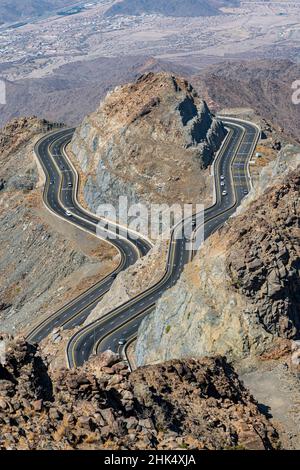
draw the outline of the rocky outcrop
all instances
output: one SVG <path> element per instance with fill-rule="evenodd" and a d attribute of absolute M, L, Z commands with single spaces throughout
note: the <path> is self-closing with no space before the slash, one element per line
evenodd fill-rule
<path fill-rule="evenodd" d="M 0 241 L 0 315 L 1 329 L 10 333 L 24 331 L 24 327 L 30 327 L 41 320 L 43 315 L 52 313 L 68 300 L 111 271 L 113 267 L 112 260 L 117 266 L 117 251 L 91 236 L 82 237 L 77 229 L 51 215 L 43 205 L 41 191 L 44 183 L 42 170 L 37 167 L 33 151 L 34 144 L 42 135 L 41 130 L 51 124 L 34 118 L 23 118 L 12 121 L 0 131 L 0 220 L 1 224 Z"/>
<path fill-rule="evenodd" d="M 255 305 L 255 313 L 266 330 L 281 337 L 294 338 L 300 336 L 300 318 L 299 314 L 300 302 L 300 272 L 299 268 L 300 250 L 300 168 L 288 175 L 286 182 L 277 185 L 268 190 L 258 201 L 251 206 L 251 212 L 242 216 L 237 225 L 233 224 L 224 232 L 224 236 L 231 239 L 234 248 L 229 251 L 226 262 L 226 266 L 233 286 Z"/>
<path fill-rule="evenodd" d="M 194 359 L 180 360 L 143 368 L 131 373 L 115 354 L 109 351 L 91 359 L 84 367 L 73 370 L 50 371 L 35 347 L 29 345 L 22 339 L 0 336 L 0 421 L 1 425 L 0 448 L 5 449 L 160 449 L 273 449 L 278 447 L 278 434 L 265 416 L 260 413 L 257 403 L 245 388 L 230 365 L 221 357 L 198 361 Z"/>
<path fill-rule="evenodd" d="M 151 203 L 164 203 L 205 202 L 210 200 L 212 194 L 208 168 L 225 135 L 225 131 L 221 123 L 213 118 L 205 102 L 201 100 L 192 86 L 183 79 L 164 73 L 147 73 L 139 78 L 136 83 L 116 88 L 113 92 L 109 93 L 96 112 L 87 117 L 75 133 L 71 146 L 74 157 L 78 162 L 83 175 L 83 196 L 90 208 L 95 212 L 100 204 L 109 203 L 118 208 L 119 196 L 127 196 L 129 204 L 144 202 L 147 206 Z"/>
<path fill-rule="evenodd" d="M 287 161 L 284 151 L 278 161 L 263 171 L 262 179 L 258 184 L 258 194 L 263 193 L 255 200 L 255 188 L 235 216 L 206 242 L 192 263 L 188 265 L 176 286 L 165 293 L 157 305 L 156 311 L 146 318 L 140 328 L 136 352 L 138 365 L 157 362 L 164 360 L 189 356 L 212 356 L 222 354 L 233 360 L 238 360 L 248 357 L 262 355 L 275 342 L 283 338 L 298 338 L 300 334 L 299 305 L 299 266 L 300 244 L 299 222 L 300 212 L 299 200 L 300 180 L 300 166 L 290 172 L 281 173 Z M 297 165 L 298 156 L 294 155 L 290 167 Z M 264 193 L 262 189 L 269 180 L 269 186 Z"/>

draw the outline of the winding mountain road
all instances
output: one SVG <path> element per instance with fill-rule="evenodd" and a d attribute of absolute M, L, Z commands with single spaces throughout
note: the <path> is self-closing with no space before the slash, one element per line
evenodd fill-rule
<path fill-rule="evenodd" d="M 251 186 L 248 163 L 255 149 L 260 133 L 259 127 L 252 123 L 227 117 L 220 117 L 228 130 L 227 136 L 215 160 L 214 166 L 215 190 L 215 204 L 204 211 L 204 223 L 199 223 L 196 217 L 183 220 L 172 231 L 166 268 L 163 278 L 152 287 L 124 304 L 108 313 L 100 319 L 82 328 L 72 337 L 67 346 L 67 357 L 69 367 L 81 366 L 93 353 L 99 353 L 109 348 L 120 353 L 136 335 L 140 324 L 144 317 L 153 310 L 157 301 L 166 290 L 176 283 L 186 263 L 191 260 L 192 252 L 186 248 L 190 240 L 184 237 L 179 237 L 178 232 L 182 233 L 184 224 L 192 223 L 195 237 L 200 229 L 204 230 L 204 238 L 208 237 L 226 222 L 236 209 L 248 192 Z M 109 229 L 103 222 L 99 228 L 99 218 L 82 208 L 77 200 L 78 176 L 66 152 L 66 147 L 71 140 L 75 129 L 68 129 L 49 133 L 36 144 L 35 151 L 46 175 L 46 182 L 44 192 L 44 202 L 48 209 L 61 218 L 92 234 L 105 238 L 105 232 Z M 152 245 L 150 241 L 130 231 L 125 227 L 115 225 L 117 238 L 110 241 L 120 253 L 120 263 L 115 271 L 35 327 L 28 336 L 30 342 L 39 342 L 55 328 L 62 327 L 69 329 L 82 324 L 104 295 L 110 288 L 117 274 L 136 262 L 138 258 L 148 253 Z M 221 175 L 225 182 L 225 186 L 221 187 Z M 226 187 L 226 195 L 221 194 Z"/>
<path fill-rule="evenodd" d="M 50 133 L 35 145 L 35 150 L 46 176 L 46 182 L 43 197 L 46 207 L 57 216 L 92 234 L 105 237 L 105 230 L 99 226 L 99 218 L 84 210 L 77 201 L 78 175 L 68 159 L 64 155 L 66 145 L 70 142 L 73 135 L 74 129 Z M 111 273 L 99 282 L 34 328 L 27 337 L 29 341 L 37 343 L 46 337 L 54 328 L 61 327 L 70 329 L 82 324 L 103 296 L 110 288 L 118 273 L 136 262 L 139 257 L 145 255 L 152 246 L 151 242 L 127 232 L 125 228 L 117 226 L 116 231 L 118 237 L 113 244 L 120 254 L 120 262 L 116 270 Z M 71 214 L 67 216 L 67 210 Z"/>

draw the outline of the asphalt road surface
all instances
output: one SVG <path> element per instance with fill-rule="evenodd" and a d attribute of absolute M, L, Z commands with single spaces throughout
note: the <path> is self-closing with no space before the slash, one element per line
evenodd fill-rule
<path fill-rule="evenodd" d="M 260 133 L 258 127 L 250 123 L 226 117 L 221 117 L 229 132 L 226 139 L 216 159 L 214 166 L 215 188 L 215 204 L 204 212 L 204 223 L 195 216 L 184 220 L 175 227 L 172 233 L 165 274 L 162 279 L 146 291 L 108 313 L 102 318 L 79 330 L 70 340 L 67 346 L 68 367 L 80 366 L 93 354 L 109 349 L 120 353 L 136 335 L 143 318 L 153 310 L 157 301 L 167 289 L 176 283 L 182 272 L 185 265 L 194 254 L 190 249 L 191 238 L 183 235 L 183 228 L 188 224 L 192 225 L 195 237 L 199 237 L 202 230 L 206 239 L 227 221 L 249 191 L 251 184 L 248 168 L 248 163 L 255 149 Z M 99 227 L 99 218 L 83 209 L 77 202 L 77 174 L 67 156 L 65 148 L 72 138 L 74 129 L 52 132 L 39 141 L 36 146 L 36 153 L 43 167 L 46 177 L 44 200 L 49 210 L 90 233 L 105 237 L 105 232 L 111 228 L 104 223 Z M 35 327 L 28 337 L 31 342 L 39 342 L 49 334 L 56 327 L 72 328 L 81 325 L 111 286 L 117 273 L 135 263 L 138 258 L 145 255 L 151 247 L 151 242 L 127 231 L 126 227 L 116 226 L 117 239 L 110 241 L 120 252 L 120 264 L 115 272 L 111 274 L 47 319 Z M 223 180 L 225 186 L 220 186 Z"/>
<path fill-rule="evenodd" d="M 71 140 L 75 129 L 54 132 L 41 139 L 35 146 L 35 150 L 46 176 L 46 181 L 43 198 L 47 208 L 62 218 L 91 234 L 105 237 L 106 230 L 99 223 L 99 218 L 84 210 L 77 202 L 77 174 L 66 158 L 64 148 Z M 30 341 L 36 343 L 47 337 L 54 328 L 62 327 L 70 329 L 82 324 L 104 295 L 110 288 L 117 274 L 136 262 L 138 258 L 147 254 L 153 244 L 141 237 L 129 232 L 125 228 L 109 223 L 109 229 L 114 229 L 117 237 L 113 242 L 120 255 L 120 263 L 116 270 L 102 280 L 41 323 L 36 326 L 26 338 Z"/>

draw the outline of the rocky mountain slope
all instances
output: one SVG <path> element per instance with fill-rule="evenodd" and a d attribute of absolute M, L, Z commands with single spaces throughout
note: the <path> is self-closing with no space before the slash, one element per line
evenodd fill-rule
<path fill-rule="evenodd" d="M 232 218 L 225 226 L 208 240 L 192 262 L 188 265 L 176 286 L 166 292 L 158 303 L 156 311 L 145 319 L 140 329 L 136 351 L 138 365 L 176 358 L 191 356 L 210 356 L 221 354 L 232 360 L 238 360 L 263 354 L 276 342 L 286 338 L 295 340 L 300 336 L 299 303 L 300 209 L 299 201 L 300 183 L 299 149 L 288 149 L 282 151 L 278 160 L 273 163 L 263 171 L 260 182 L 251 195 L 244 203 L 237 216 Z"/>
<path fill-rule="evenodd" d="M 187 78 L 207 103 L 212 111 L 218 111 L 226 107 L 249 107 L 256 110 L 259 115 L 265 118 L 294 138 L 299 139 L 297 124 L 299 120 L 299 106 L 293 104 L 291 98 L 292 92 L 291 85 L 300 75 L 299 64 L 284 60 L 254 60 L 226 62 L 209 67 L 203 65 L 200 73 L 196 73 L 196 69 L 191 66 L 186 66 L 147 56 L 118 57 L 118 67 L 116 67 L 115 58 L 106 57 L 72 63 L 63 65 L 44 77 L 26 79 L 18 77 L 18 80 L 8 81 L 6 85 L 7 93 L 7 104 L 3 107 L 0 103 L 0 126 L 16 116 L 30 115 L 34 114 L 53 121 L 61 121 L 70 125 L 79 125 L 85 116 L 93 112 L 97 103 L 114 87 L 134 80 L 143 73 L 164 71 Z M 2 70 L 5 76 L 16 73 L 20 68 L 12 64 L 0 64 L 0 75 Z"/>
<path fill-rule="evenodd" d="M 38 17 L 56 11 L 56 9 L 79 3 L 79 0 L 34 0 L 26 0 L 24 3 L 24 0 L 0 0 L 0 23 L 9 23 L 23 20 L 27 18 Z"/>
<path fill-rule="evenodd" d="M 145 367 L 131 373 L 118 357 L 109 351 L 89 361 L 84 367 L 74 370 L 60 370 L 50 373 L 46 362 L 41 356 L 38 350 L 21 339 L 1 336 L 0 343 L 0 419 L 1 425 L 0 448 L 5 449 L 196 449 L 273 449 L 279 447 L 278 435 L 265 416 L 260 413 L 256 402 L 239 380 L 237 375 L 230 365 L 221 357 L 199 361 L 192 359 L 173 361 L 156 366 Z"/>
<path fill-rule="evenodd" d="M 45 123 L 35 118 L 24 118 L 11 122 L 0 131 L 0 218 L 1 222 L 0 243 L 0 318 L 2 331 L 24 331 L 25 326 L 32 325 L 41 319 L 43 315 L 53 312 L 73 296 L 78 294 L 111 270 L 116 262 L 116 252 L 96 239 L 85 235 L 49 214 L 42 203 L 43 172 L 37 167 L 33 152 L 33 144 L 41 135 L 41 128 Z"/>
<path fill-rule="evenodd" d="M 5 106 L 0 104 L 0 126 L 4 124 L 14 117 L 33 115 L 53 121 L 64 122 L 70 126 L 79 125 L 85 116 L 95 111 L 97 105 L 111 89 L 118 85 L 127 83 L 137 78 L 143 73 L 150 71 L 157 72 L 164 71 L 185 76 L 196 71 L 190 67 L 184 67 L 162 60 L 147 56 L 127 56 L 118 58 L 118 67 L 116 67 L 116 58 L 104 57 L 70 63 L 59 67 L 51 73 L 42 78 L 23 78 L 21 66 L 12 64 L 0 64 L 0 76 L 2 71 L 7 77 L 12 75 L 15 79 L 6 81 L 7 102 Z M 26 65 L 23 74 L 27 75 Z"/>
<path fill-rule="evenodd" d="M 287 60 L 270 60 L 232 61 L 214 65 L 193 78 L 192 82 L 215 110 L 219 110 L 225 107 L 250 107 L 256 111 L 258 115 L 265 118 L 284 131 L 288 135 L 299 141 L 298 123 L 300 119 L 300 106 L 292 103 L 292 83 L 300 78 L 300 64 Z"/>
<path fill-rule="evenodd" d="M 181 0 L 122 0 L 113 4 L 106 12 L 106 16 L 110 17 L 118 15 L 131 15 L 138 16 L 144 14 L 151 14 L 155 13 L 167 16 L 176 16 L 174 17 L 187 16 L 193 17 L 200 16 L 213 16 L 219 14 L 218 8 L 209 0 L 185 0 L 184 4 Z"/>
<path fill-rule="evenodd" d="M 223 125 L 213 118 L 205 102 L 201 100 L 194 89 L 185 80 L 166 73 L 148 73 L 140 77 L 135 83 L 116 88 L 113 92 L 109 93 L 96 112 L 86 118 L 76 131 L 71 144 L 71 149 L 83 175 L 83 190 L 84 198 L 91 209 L 96 211 L 99 204 L 109 203 L 118 208 L 119 196 L 128 196 L 128 205 L 143 201 L 147 206 L 151 203 L 171 203 L 204 202 L 211 197 L 211 185 L 208 168 L 225 135 Z"/>

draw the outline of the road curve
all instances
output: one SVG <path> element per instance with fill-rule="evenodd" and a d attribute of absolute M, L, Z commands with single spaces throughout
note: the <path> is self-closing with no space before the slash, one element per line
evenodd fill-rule
<path fill-rule="evenodd" d="M 176 283 L 185 265 L 191 258 L 191 252 L 186 249 L 188 239 L 176 237 L 188 220 L 186 219 L 176 226 L 172 233 L 166 268 L 163 278 L 151 288 L 110 312 L 100 319 L 83 328 L 72 337 L 67 346 L 67 358 L 69 367 L 79 366 L 94 353 L 99 353 L 109 348 L 117 352 L 124 348 L 119 343 L 125 340 L 127 344 L 135 337 L 140 324 L 144 317 L 151 312 L 164 291 Z M 251 123 L 223 116 L 222 120 L 228 129 L 229 133 L 214 163 L 215 191 L 215 204 L 205 210 L 204 233 L 205 239 L 219 228 L 233 214 L 251 186 L 248 164 L 258 140 L 260 131 L 257 126 Z M 66 148 L 72 137 L 75 129 L 67 129 L 48 134 L 36 144 L 35 151 L 46 176 L 46 182 L 43 196 L 46 207 L 61 218 L 94 235 L 105 237 L 106 228 L 99 229 L 99 218 L 82 208 L 77 200 L 78 176 L 67 155 Z M 153 245 L 149 240 L 127 231 L 126 227 L 116 226 L 117 239 L 110 241 L 120 253 L 120 263 L 116 270 L 38 325 L 31 331 L 27 338 L 30 342 L 39 342 L 49 334 L 56 327 L 72 328 L 82 324 L 93 309 L 110 288 L 117 274 L 136 262 L 139 257 L 145 255 Z M 227 194 L 223 197 L 220 182 L 221 175 L 225 177 Z M 195 235 L 201 227 L 195 226 Z"/>
<path fill-rule="evenodd" d="M 136 336 L 140 324 L 144 317 L 153 310 L 157 301 L 166 290 L 176 283 L 185 265 L 190 259 L 190 252 L 186 248 L 187 242 L 185 238 L 177 239 L 175 230 L 181 230 L 185 221 L 173 231 L 165 274 L 163 278 L 151 288 L 108 313 L 100 319 L 84 327 L 72 337 L 67 346 L 67 355 L 69 368 L 81 365 L 93 354 L 98 354 L 109 348 L 119 353 L 123 347 L 120 343 L 127 342 Z M 229 130 L 229 135 L 215 162 L 214 169 L 216 193 L 216 203 L 205 211 L 204 238 L 208 237 L 220 227 L 234 212 L 248 192 L 251 185 L 248 167 L 248 162 L 252 155 L 258 140 L 260 131 L 254 124 L 227 118 L 222 118 L 223 122 Z M 220 183 L 221 174 L 225 177 L 227 194 L 223 197 Z M 196 226 L 195 233 L 200 228 Z"/>
<path fill-rule="evenodd" d="M 105 238 L 107 230 L 99 226 L 99 218 L 82 208 L 77 201 L 78 175 L 65 154 L 65 147 L 71 140 L 75 129 L 70 129 L 53 132 L 40 139 L 35 146 L 35 151 L 46 177 L 46 183 L 44 188 L 43 199 L 47 208 L 57 216 L 87 232 Z M 120 262 L 117 269 L 103 279 L 42 322 L 36 325 L 28 335 L 27 340 L 33 343 L 38 343 L 47 336 L 54 328 L 61 327 L 70 329 L 82 324 L 104 295 L 110 288 L 117 274 L 136 262 L 138 258 L 146 255 L 152 246 L 151 242 L 129 231 L 125 228 L 110 222 L 109 229 L 114 227 L 118 238 L 107 242 L 114 245 L 120 256 Z"/>

